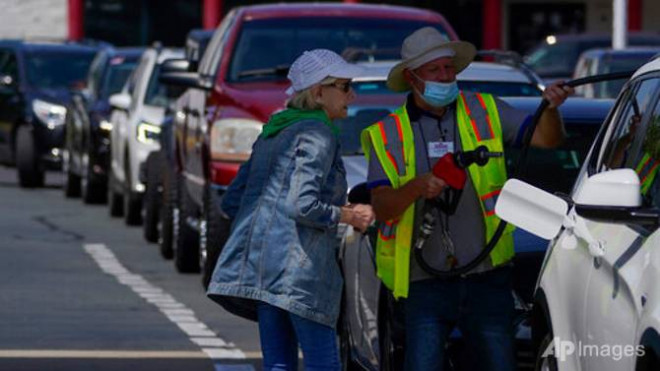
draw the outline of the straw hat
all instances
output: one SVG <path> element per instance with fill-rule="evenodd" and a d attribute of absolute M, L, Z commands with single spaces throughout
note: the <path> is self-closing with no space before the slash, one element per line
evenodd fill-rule
<path fill-rule="evenodd" d="M 390 90 L 397 92 L 402 92 L 410 90 L 410 86 L 403 76 L 404 69 L 414 69 L 419 67 L 426 63 L 441 57 L 453 57 L 456 73 L 458 73 L 467 67 L 473 60 L 476 55 L 476 49 L 474 45 L 468 42 L 460 41 L 451 41 L 436 29 L 432 27 L 424 27 L 414 32 L 404 40 L 401 52 L 402 61 L 393 67 L 388 76 L 387 85 Z"/>

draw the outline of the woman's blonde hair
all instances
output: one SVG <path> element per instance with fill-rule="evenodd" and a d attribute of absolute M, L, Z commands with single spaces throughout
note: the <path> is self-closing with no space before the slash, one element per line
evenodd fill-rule
<path fill-rule="evenodd" d="M 293 96 L 287 101 L 286 105 L 288 108 L 292 108 L 302 110 L 319 110 L 323 108 L 322 104 L 316 101 L 311 91 L 316 84 L 298 92 L 295 92 Z M 327 77 L 318 83 L 321 85 L 327 85 L 332 84 L 337 81 L 337 78 L 331 77 Z"/>

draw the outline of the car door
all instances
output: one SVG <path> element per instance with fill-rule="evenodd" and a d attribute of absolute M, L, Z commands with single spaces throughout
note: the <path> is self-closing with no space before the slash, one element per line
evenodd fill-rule
<path fill-rule="evenodd" d="M 18 91 L 19 81 L 18 65 L 15 52 L 11 49 L 0 49 L 0 77 L 3 81 L 0 81 L 0 163 L 9 163 L 13 162 L 12 148 L 13 134 L 14 127 L 20 116 L 22 108 L 21 96 Z"/>
<path fill-rule="evenodd" d="M 652 246 L 653 234 L 658 234 L 656 227 L 585 221 L 593 238 L 603 242 L 604 252 L 603 257 L 594 257 L 588 269 L 592 271 L 587 284 L 585 312 L 586 331 L 582 340 L 585 344 L 592 346 L 590 354 L 582 357 L 584 369 L 593 370 L 608 370 L 633 369 L 635 357 L 623 353 L 625 348 L 632 349 L 635 345 L 636 331 L 644 303 L 641 281 L 647 268 L 650 254 L 657 246 Z M 642 183 L 640 190 L 644 207 L 658 206 L 658 180 L 656 176 L 660 158 L 660 105 L 657 100 L 660 89 L 660 75 L 650 75 L 632 85 L 609 129 L 596 166 L 597 172 L 618 168 L 629 168 L 636 171 Z"/>

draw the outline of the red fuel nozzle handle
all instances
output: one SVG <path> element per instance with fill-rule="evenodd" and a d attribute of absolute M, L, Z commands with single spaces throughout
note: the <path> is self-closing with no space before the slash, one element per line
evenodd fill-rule
<path fill-rule="evenodd" d="M 433 175 L 443 180 L 451 187 L 458 190 L 463 189 L 467 177 L 465 170 L 458 166 L 452 153 L 447 153 L 437 161 L 432 170 Z"/>

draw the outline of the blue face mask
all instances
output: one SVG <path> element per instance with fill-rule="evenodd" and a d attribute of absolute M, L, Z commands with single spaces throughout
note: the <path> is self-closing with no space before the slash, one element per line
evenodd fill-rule
<path fill-rule="evenodd" d="M 415 77 L 424 83 L 425 87 L 422 97 L 426 103 L 433 107 L 443 107 L 449 105 L 457 99 L 459 91 L 456 81 L 449 83 L 442 83 L 423 80 L 413 73 Z"/>

